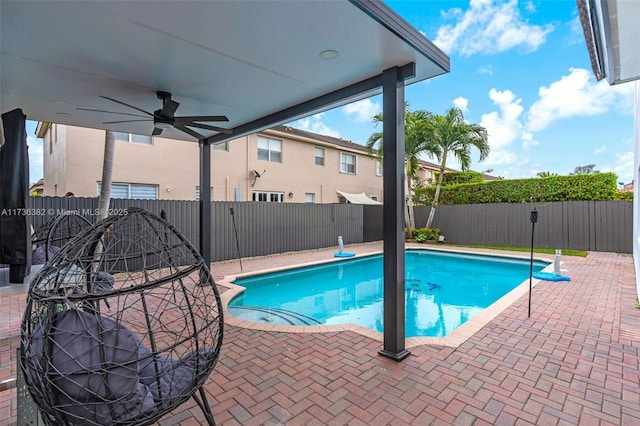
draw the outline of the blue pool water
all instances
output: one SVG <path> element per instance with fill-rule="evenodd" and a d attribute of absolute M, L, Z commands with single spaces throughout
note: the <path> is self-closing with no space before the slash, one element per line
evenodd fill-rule
<path fill-rule="evenodd" d="M 378 255 L 239 279 L 234 282 L 247 290 L 231 301 L 227 309 L 234 316 L 252 321 L 275 324 L 309 325 L 354 323 L 378 331 L 383 332 L 383 300 L 382 255 Z M 423 336 L 443 337 L 520 284 L 529 277 L 529 261 L 499 257 L 461 254 L 424 250 L 407 250 L 406 255 L 405 277 L 406 337 Z M 549 263 L 534 261 L 533 272 L 542 270 Z"/>

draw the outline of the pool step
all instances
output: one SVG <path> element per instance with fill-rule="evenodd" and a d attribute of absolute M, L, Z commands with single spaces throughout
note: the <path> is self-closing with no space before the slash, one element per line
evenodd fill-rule
<path fill-rule="evenodd" d="M 256 322 L 272 324 L 299 325 L 322 325 L 322 322 L 303 314 L 279 308 L 273 308 L 254 306 L 229 306 L 228 309 L 230 313 L 236 317 L 247 320 Z"/>

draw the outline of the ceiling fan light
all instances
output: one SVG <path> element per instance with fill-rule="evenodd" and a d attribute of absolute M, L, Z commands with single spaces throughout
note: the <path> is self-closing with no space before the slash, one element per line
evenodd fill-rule
<path fill-rule="evenodd" d="M 339 56 L 339 52 L 335 50 L 331 49 L 326 49 L 328 50 L 324 50 L 319 53 L 320 58 L 324 59 L 325 60 L 332 60 L 338 57 Z"/>

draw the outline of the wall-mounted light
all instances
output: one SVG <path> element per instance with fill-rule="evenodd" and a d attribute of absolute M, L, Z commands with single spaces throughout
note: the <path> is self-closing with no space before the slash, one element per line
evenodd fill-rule
<path fill-rule="evenodd" d="M 166 189 L 167 192 L 171 192 L 171 187 L 169 186 L 167 186 Z"/>
<path fill-rule="evenodd" d="M 289 192 L 288 194 L 289 198 L 293 198 L 294 195 L 293 192 Z"/>

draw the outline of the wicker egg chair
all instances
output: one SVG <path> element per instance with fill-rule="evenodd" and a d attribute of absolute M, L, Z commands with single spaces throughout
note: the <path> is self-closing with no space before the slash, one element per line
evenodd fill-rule
<path fill-rule="evenodd" d="M 210 425 L 214 424 L 213 416 L 202 387 L 216 364 L 222 343 L 223 321 L 219 292 L 201 256 L 180 233 L 163 219 L 142 209 L 132 208 L 123 215 L 110 217 L 84 230 L 60 250 L 33 279 L 21 327 L 21 364 L 28 388 L 47 425 L 140 425 L 154 422 L 190 398 L 194 398 Z"/>
<path fill-rule="evenodd" d="M 56 255 L 61 247 L 78 234 L 84 229 L 91 226 L 91 222 L 84 217 L 73 211 L 67 211 L 50 219 L 41 225 L 32 236 L 33 253 L 32 256 L 32 265 L 44 264 Z"/>

